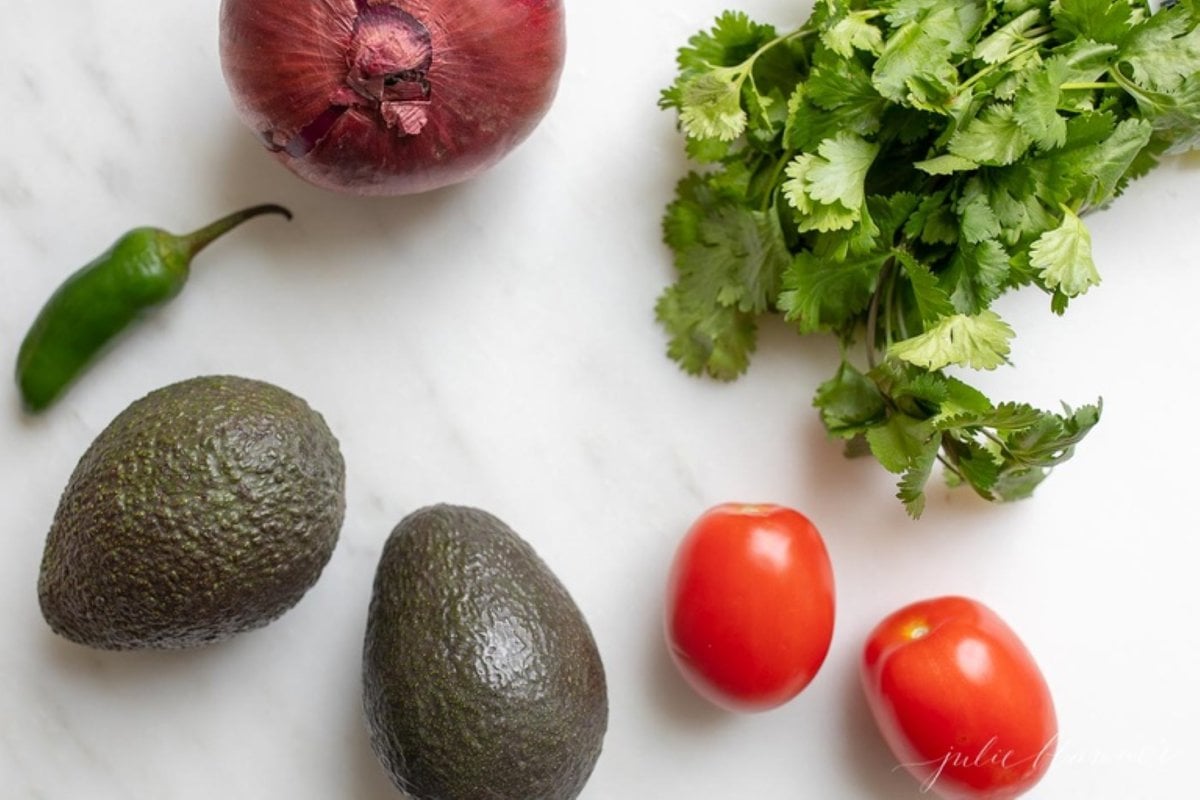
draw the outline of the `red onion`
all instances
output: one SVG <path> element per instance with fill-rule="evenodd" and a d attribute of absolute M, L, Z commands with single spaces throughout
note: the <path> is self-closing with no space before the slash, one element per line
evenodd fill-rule
<path fill-rule="evenodd" d="M 420 192 L 468 179 L 492 166 L 530 134 L 548 110 L 556 91 L 564 57 L 565 35 L 562 0 L 223 0 L 220 21 L 220 48 L 223 71 L 241 118 L 291 171 L 318 186 L 349 193 L 388 195 Z"/>

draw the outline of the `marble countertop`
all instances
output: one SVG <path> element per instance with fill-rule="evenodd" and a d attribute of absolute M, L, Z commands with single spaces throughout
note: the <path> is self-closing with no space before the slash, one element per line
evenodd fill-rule
<path fill-rule="evenodd" d="M 1054 693 L 1062 728 L 1057 761 L 1030 798 L 1157 798 L 1178 796 L 1200 745 L 1200 641 L 1195 489 L 1197 298 L 1200 294 L 1200 157 L 1173 158 L 1089 222 L 1103 282 L 1059 319 L 1035 293 L 1004 297 L 999 310 L 1017 331 L 1012 367 L 981 376 L 987 390 L 1047 407 L 1104 398 L 1104 419 L 1075 456 L 1029 501 L 997 507 L 935 481 L 924 518 L 911 522 L 893 497 L 893 479 L 871 460 L 848 461 L 822 431 L 810 397 L 837 364 L 836 343 L 767 325 L 749 373 L 732 385 L 688 377 L 669 360 L 651 309 L 672 271 L 659 235 L 660 212 L 686 167 L 671 116 L 656 109 L 658 91 L 672 79 L 674 49 L 728 5 L 724 0 L 569 2 L 569 55 L 557 102 L 531 139 L 492 171 L 465 185 L 414 198 L 346 199 L 303 184 L 275 163 L 235 117 L 218 65 L 215 0 L 132 5 L 85 0 L 70 4 L 10 3 L 0 28 L 0 99 L 6 115 L 0 175 L 0 355 L 9 365 L 36 309 L 65 276 L 135 224 L 187 229 L 242 204 L 286 202 L 296 219 L 254 223 L 204 252 L 184 293 L 123 338 L 48 414 L 24 415 L 10 380 L 0 385 L 0 794 L 13 798 L 262 798 L 382 800 L 397 796 L 370 752 L 360 710 L 360 649 L 371 580 L 382 541 L 402 515 L 434 501 L 473 504 L 499 515 L 529 539 L 565 583 L 592 624 L 607 668 L 611 709 L 606 745 L 583 800 L 761 798 L 919 798 L 916 784 L 896 770 L 859 693 L 855 664 L 864 636 L 883 615 L 912 600 L 944 593 L 969 593 L 1004 615 L 1037 657 Z M 92 438 L 131 400 L 170 382 L 211 372 L 272 380 L 306 398 L 338 434 L 348 466 L 348 511 L 340 543 L 322 578 L 297 607 L 269 627 L 200 651 L 116 654 L 89 650 L 54 637 L 40 617 L 35 588 L 44 536 L 69 473 Z M 739 717 L 715 711 L 683 685 L 669 662 L 659 631 L 665 572 L 680 535 L 703 509 L 725 500 L 780 502 L 805 511 L 824 532 L 838 580 L 838 620 L 831 652 L 815 682 L 790 704 L 769 713 Z M 810 6 L 781 0 L 742 0 L 741 9 L 782 26 L 798 23 Z"/>

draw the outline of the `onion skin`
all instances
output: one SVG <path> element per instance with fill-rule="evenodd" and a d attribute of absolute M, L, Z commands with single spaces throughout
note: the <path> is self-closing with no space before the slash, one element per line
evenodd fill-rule
<path fill-rule="evenodd" d="M 365 195 L 396 195 L 422 192 L 467 180 L 487 170 L 530 135 L 549 109 L 556 93 L 565 55 L 565 27 L 562 0 L 223 0 L 220 15 L 221 66 L 239 115 L 284 165 L 303 179 L 329 190 Z"/>

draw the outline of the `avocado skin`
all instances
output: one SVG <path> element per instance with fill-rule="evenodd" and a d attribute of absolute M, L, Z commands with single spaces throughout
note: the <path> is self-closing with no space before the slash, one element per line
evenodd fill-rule
<path fill-rule="evenodd" d="M 567 800 L 581 793 L 600 754 L 608 716 L 606 681 L 600 656 L 588 624 L 562 584 L 524 540 L 498 518 L 475 508 L 440 505 L 424 508 L 403 519 L 387 540 L 377 570 L 366 630 L 364 654 L 364 705 L 373 748 L 397 787 L 416 800 Z"/>
<path fill-rule="evenodd" d="M 337 442 L 320 415 L 295 395 L 269 383 L 231 376 L 203 376 L 161 388 L 132 403 L 101 432 L 79 461 L 62 495 L 45 545 L 38 586 L 42 614 L 54 632 L 81 644 L 107 650 L 187 648 L 221 640 L 237 633 L 266 625 L 293 606 L 316 581 L 333 552 L 345 514 L 344 463 Z"/>

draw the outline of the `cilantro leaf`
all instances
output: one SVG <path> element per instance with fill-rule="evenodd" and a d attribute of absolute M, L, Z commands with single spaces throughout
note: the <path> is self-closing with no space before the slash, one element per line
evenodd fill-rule
<path fill-rule="evenodd" d="M 980 181 L 976 179 L 970 179 L 965 184 L 954 208 L 959 215 L 961 236 L 966 242 L 974 244 L 997 237 L 1001 232 L 1000 220 L 991 205 Z"/>
<path fill-rule="evenodd" d="M 889 415 L 885 423 L 871 427 L 866 436 L 872 453 L 887 470 L 894 473 L 904 473 L 914 461 L 927 453 L 931 446 L 936 454 L 937 444 L 934 427 L 927 421 L 915 418 L 902 413 L 894 413 Z"/>
<path fill-rule="evenodd" d="M 819 386 L 813 401 L 828 432 L 835 437 L 847 438 L 862 434 L 884 419 L 886 412 L 886 404 L 877 386 L 861 372 L 848 362 L 843 360 L 834 376 Z"/>
<path fill-rule="evenodd" d="M 1099 207 L 1107 203 L 1121 191 L 1137 158 L 1150 144 L 1153 133 L 1153 126 L 1148 120 L 1126 119 L 1117 124 L 1109 136 L 1089 147 L 1077 148 L 1067 163 L 1081 177 L 1076 192 L 1082 200 L 1081 208 Z"/>
<path fill-rule="evenodd" d="M 1059 220 L 1046 203 L 1058 198 L 1065 199 L 1077 178 L 1074 174 L 1068 175 L 1057 174 L 1033 160 L 1024 160 L 1003 171 L 981 171 L 977 174 L 987 192 L 990 204 L 1001 224 L 1000 242 L 1009 248 L 1025 246 L 1043 232 L 1057 225 Z"/>
<path fill-rule="evenodd" d="M 939 284 L 937 277 L 930 268 L 905 251 L 896 251 L 894 255 L 908 280 L 920 318 L 925 324 L 933 324 L 943 317 L 955 314 L 955 308 L 946 292 Z"/>
<path fill-rule="evenodd" d="M 1061 77 L 1062 82 L 1085 83 L 1097 80 L 1113 63 L 1115 54 L 1120 51 L 1116 44 L 1095 42 L 1089 39 L 1078 39 L 1055 50 L 1055 54 L 1044 60 L 1048 65 L 1053 62 L 1060 62 L 1066 68 Z"/>
<path fill-rule="evenodd" d="M 908 95 L 909 81 L 917 75 L 922 75 L 951 82 L 957 79 L 957 71 L 951 61 L 951 50 L 948 43 L 928 33 L 917 22 L 910 22 L 889 38 L 882 53 L 876 62 L 872 80 L 881 95 L 894 102 L 904 103 Z"/>
<path fill-rule="evenodd" d="M 873 195 L 868 198 L 868 206 L 872 218 L 877 224 L 880 240 L 885 247 L 891 243 L 917 208 L 919 201 L 917 195 L 902 190 L 889 196 Z"/>
<path fill-rule="evenodd" d="M 742 11 L 727 11 L 720 15 L 710 31 L 697 33 L 690 38 L 687 46 L 679 49 L 676 61 L 682 72 L 703 72 L 713 68 L 736 66 L 742 64 L 766 44 L 775 38 L 776 32 L 773 26 L 760 24 L 753 21 Z"/>
<path fill-rule="evenodd" d="M 949 414 L 938 427 L 942 429 L 958 428 L 967 429 L 986 428 L 995 431 L 1021 431 L 1037 424 L 1045 414 L 1026 404 L 1007 402 L 994 407 L 962 409 L 956 413 Z"/>
<path fill-rule="evenodd" d="M 896 29 L 887 39 L 883 50 L 875 64 L 873 80 L 881 95 L 897 103 L 907 103 L 914 78 L 929 84 L 951 87 L 959 83 L 955 58 L 972 51 L 974 41 L 986 18 L 986 5 L 978 0 L 914 0 L 899 0 L 885 5 L 888 10 L 888 19 Z"/>
<path fill-rule="evenodd" d="M 870 22 L 878 13 L 867 9 L 851 12 L 821 32 L 821 39 L 828 48 L 845 59 L 852 59 L 856 51 L 865 51 L 877 55 L 883 50 L 883 37 L 880 29 Z"/>
<path fill-rule="evenodd" d="M 931 438 L 918 454 L 909 459 L 907 466 L 898 484 L 897 497 L 904 505 L 907 512 L 911 518 L 916 519 L 923 514 L 925 507 L 925 497 L 924 488 L 929 479 L 938 456 L 940 439 Z"/>
<path fill-rule="evenodd" d="M 1128 65 L 1136 82 L 1151 89 L 1168 90 L 1176 87 L 1186 79 L 1200 71 L 1200 29 L 1181 6 L 1164 10 L 1131 29 L 1120 50 L 1118 61 Z"/>
<path fill-rule="evenodd" d="M 991 451 L 985 446 L 969 436 L 945 436 L 942 440 L 947 459 L 953 470 L 953 474 L 975 490 L 978 494 L 986 499 L 993 499 L 992 490 L 1000 477 L 1002 465 Z"/>
<path fill-rule="evenodd" d="M 878 151 L 878 146 L 855 134 L 846 132 L 821 142 L 816 154 L 807 153 L 796 156 L 787 166 L 786 173 L 788 179 L 782 186 L 784 197 L 799 212 L 799 226 L 802 231 L 814 230 L 825 231 L 850 228 L 861 219 L 865 202 L 865 178 Z"/>
<path fill-rule="evenodd" d="M 683 285 L 677 284 L 665 290 L 656 304 L 656 316 L 671 334 L 668 350 L 668 355 L 691 374 L 705 373 L 720 380 L 733 380 L 748 368 L 750 355 L 755 348 L 756 326 L 753 315 L 738 311 L 735 307 L 715 305 L 699 302 Z"/>
<path fill-rule="evenodd" d="M 950 431 L 956 428 L 962 428 L 971 420 L 977 420 L 984 416 L 994 414 L 995 410 L 990 401 L 983 393 L 960 380 L 940 372 L 922 374 L 923 381 L 937 388 L 936 401 L 938 411 L 929 421 L 941 432 Z M 910 386 L 919 387 L 922 382 L 915 380 L 910 382 Z"/>
<path fill-rule="evenodd" d="M 842 122 L 839 118 L 816 105 L 811 99 L 809 85 L 811 81 L 811 76 L 809 81 L 798 84 L 788 100 L 786 125 L 783 134 L 783 140 L 788 152 L 810 152 L 815 150 L 821 142 L 838 134 L 842 129 Z"/>
<path fill-rule="evenodd" d="M 808 99 L 821 111 L 830 113 L 822 115 L 838 127 L 827 139 L 841 130 L 865 137 L 880 130 L 886 102 L 873 87 L 868 71 L 855 60 L 832 67 L 818 64 L 813 69 L 805 85 Z"/>
<path fill-rule="evenodd" d="M 999 438 L 999 449 L 1004 459 L 1001 471 L 994 486 L 994 492 L 998 499 L 1012 501 L 1028 497 L 1049 473 L 1050 469 L 1071 458 L 1077 445 L 1100 420 L 1101 404 L 1083 406 L 1076 411 L 1065 407 L 1065 414 L 1039 413 L 1037 421 L 1021 429 L 1005 434 Z"/>
<path fill-rule="evenodd" d="M 889 355 L 911 364 L 931 370 L 938 370 L 952 365 L 983 369 L 993 369 L 1005 363 L 1010 349 L 1010 341 L 1015 332 L 993 311 L 986 310 L 974 315 L 956 314 L 945 317 L 923 333 L 895 343 L 888 350 Z"/>
<path fill-rule="evenodd" d="M 728 205 L 715 215 L 708 217 L 701 226 L 701 237 L 697 243 L 681 252 L 681 274 L 707 283 L 715 293 L 715 299 L 720 305 L 735 306 L 746 313 L 767 311 L 783 266 L 787 262 L 786 249 L 783 245 L 776 215 Z"/>
<path fill-rule="evenodd" d="M 1068 66 L 1064 60 L 1049 60 L 1040 68 L 1027 72 L 1025 81 L 1015 95 L 1013 105 L 1013 119 L 1021 130 L 1028 135 L 1037 146 L 1046 151 L 1060 147 L 1066 142 L 1067 120 L 1058 111 Z"/>
<path fill-rule="evenodd" d="M 1016 117 L 1016 113 L 1012 104 L 994 103 L 987 107 L 964 128 L 959 130 L 951 137 L 948 148 L 951 154 L 981 165 L 1001 166 L 1013 163 L 1029 148 L 1033 141 L 1032 137 L 1025 131 Z"/>
<path fill-rule="evenodd" d="M 954 214 L 952 206 L 948 203 L 949 192 L 944 190 L 925 195 L 905 224 L 903 233 L 911 239 L 931 244 L 954 244 L 958 237 L 958 222 Z"/>
<path fill-rule="evenodd" d="M 837 203 L 848 209 L 860 208 L 865 200 L 864 191 L 865 176 L 878 151 L 878 145 L 869 142 L 859 136 L 847 133 L 823 142 L 817 150 L 821 158 L 808 170 L 805 182 L 805 191 L 813 201 L 825 204 Z"/>
<path fill-rule="evenodd" d="M 942 283 L 947 289 L 955 309 L 962 313 L 973 314 L 983 310 L 999 297 L 1010 280 L 1012 270 L 1008 253 L 996 239 L 985 239 L 979 243 L 960 242 L 951 259 L 949 266 L 941 275 Z"/>
<path fill-rule="evenodd" d="M 1200 4 L 1185 0 L 1155 12 L 1136 0 L 817 0 L 807 22 L 781 34 L 737 11 L 727 12 L 678 51 L 678 74 L 658 102 L 675 113 L 688 157 L 707 166 L 681 180 L 663 218 L 663 237 L 674 258 L 675 280 L 661 293 L 654 311 L 668 335 L 668 353 L 686 370 L 730 381 L 747 369 L 762 316 L 779 313 L 800 333 L 832 332 L 843 346 L 842 364 L 814 393 L 813 402 L 829 434 L 846 442 L 847 455 L 871 454 L 898 477 L 897 496 L 913 518 L 924 512 L 926 486 L 939 462 L 946 481 L 998 502 L 1026 498 L 1099 422 L 1100 404 L 1052 414 L 1018 402 L 997 403 L 947 371 L 953 368 L 993 369 L 1007 362 L 1014 331 L 991 307 L 1006 291 L 1031 284 L 1049 292 L 1055 314 L 1100 281 L 1083 215 L 1110 202 L 1169 153 L 1200 146 Z M 866 370 L 853 367 L 846 350 L 864 347 Z"/>
<path fill-rule="evenodd" d="M 787 201 L 797 212 L 797 223 L 799 231 L 832 231 L 852 228 L 860 216 L 860 210 L 847 208 L 837 203 L 826 204 L 815 201 L 808 189 L 811 172 L 822 163 L 828 166 L 828 162 L 823 162 L 818 155 L 806 153 L 796 156 L 788 165 L 785 172 L 788 179 L 782 184 L 782 192 Z"/>
<path fill-rule="evenodd" d="M 717 139 L 729 142 L 744 133 L 747 125 L 747 113 L 742 109 L 739 75 L 735 70 L 722 69 L 700 74 L 682 84 L 680 91 L 680 121 L 688 136 L 699 139 Z"/>
<path fill-rule="evenodd" d="M 1173 153 L 1183 152 L 1200 146 L 1200 73 L 1189 76 L 1172 91 L 1158 91 L 1140 87 L 1115 73 L 1114 77 L 1134 98 L 1145 119 L 1151 126 L 1156 137 L 1163 141 L 1165 151 Z"/>
<path fill-rule="evenodd" d="M 769 309 L 789 258 L 777 213 L 751 210 L 736 201 L 736 194 L 721 182 L 721 174 L 704 176 L 693 173 L 680 182 L 662 223 L 664 240 L 674 252 L 679 280 L 660 297 L 656 315 L 673 335 L 669 352 L 691 372 L 705 372 L 728 380 L 745 370 L 755 343 L 754 316 Z"/>
<path fill-rule="evenodd" d="M 1082 38 L 1104 43 L 1121 44 L 1129 34 L 1134 20 L 1132 7 L 1127 0 L 1058 0 L 1050 6 L 1057 30 L 1064 39 Z"/>
<path fill-rule="evenodd" d="M 753 69 L 757 57 L 777 39 L 773 26 L 754 23 L 745 13 L 729 11 L 719 17 L 711 31 L 698 33 L 689 39 L 689 45 L 679 50 L 677 57 L 680 74 L 676 81 L 660 98 L 660 107 L 677 109 L 681 126 L 689 137 L 695 139 L 715 139 L 722 142 L 729 142 L 741 136 L 747 129 L 747 113 L 742 106 L 743 86 Z M 751 96 L 759 109 L 770 102 L 765 98 Z"/>
<path fill-rule="evenodd" d="M 933 158 L 921 160 L 915 163 L 915 168 L 932 175 L 948 175 L 958 172 L 978 169 L 979 164 L 974 161 L 952 154 L 943 154 Z"/>
<path fill-rule="evenodd" d="M 1080 218 L 1067 208 L 1063 208 L 1063 223 L 1058 227 L 1043 234 L 1030 246 L 1031 265 L 1039 271 L 1040 276 L 1049 289 L 1061 292 L 1068 297 L 1074 297 L 1084 293 L 1091 287 L 1100 284 L 1100 277 L 1093 259 L 1090 233 Z"/>
<path fill-rule="evenodd" d="M 780 311 L 803 332 L 844 330 L 847 319 L 852 319 L 867 308 L 878 277 L 887 258 L 887 254 L 874 252 L 838 260 L 821 258 L 808 250 L 796 254 L 783 276 L 783 288 L 778 301 Z"/>
<path fill-rule="evenodd" d="M 1018 463 L 1028 466 L 1045 467 L 1053 466 L 1072 457 L 1075 447 L 1100 419 L 1102 404 L 1098 403 L 1074 409 L 1064 407 L 1065 414 L 1040 413 L 1037 421 L 1026 427 L 1007 433 L 1003 438 L 1004 447 Z"/>
<path fill-rule="evenodd" d="M 1042 10 L 1038 8 L 1030 8 L 981 39 L 974 47 L 974 57 L 988 64 L 997 64 L 1007 59 L 1018 46 L 1028 41 L 1026 34 L 1041 21 Z"/>

